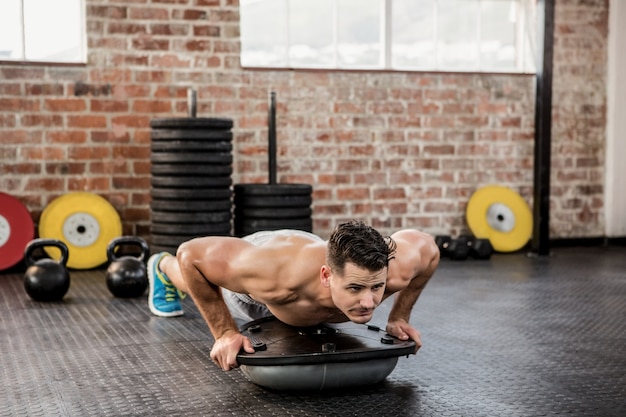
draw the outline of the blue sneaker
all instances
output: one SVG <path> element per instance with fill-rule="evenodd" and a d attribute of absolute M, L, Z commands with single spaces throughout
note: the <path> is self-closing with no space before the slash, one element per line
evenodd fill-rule
<path fill-rule="evenodd" d="M 181 298 L 181 294 L 178 289 L 174 286 L 166 275 L 159 268 L 159 264 L 162 259 L 167 256 L 173 256 L 168 253 L 163 252 L 152 255 L 149 259 L 147 267 L 149 283 L 149 297 L 148 301 L 150 310 L 154 315 L 162 317 L 171 317 L 180 316 L 184 313 L 180 302 Z"/>

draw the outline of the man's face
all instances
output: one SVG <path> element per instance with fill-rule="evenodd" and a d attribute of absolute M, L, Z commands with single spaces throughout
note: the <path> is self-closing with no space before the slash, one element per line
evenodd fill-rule
<path fill-rule="evenodd" d="M 332 299 L 336 307 L 342 311 L 350 321 L 357 323 L 365 323 L 371 320 L 375 308 L 381 303 L 385 289 L 387 276 L 387 268 L 373 272 L 358 267 L 351 263 L 347 263 L 344 269 L 344 274 L 341 276 L 331 269 L 328 281 Z"/>

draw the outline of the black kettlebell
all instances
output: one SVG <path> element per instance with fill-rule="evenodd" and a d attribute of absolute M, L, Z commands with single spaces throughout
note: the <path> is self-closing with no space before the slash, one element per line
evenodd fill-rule
<path fill-rule="evenodd" d="M 25 263 L 27 267 L 24 278 L 24 286 L 27 293 L 33 300 L 40 301 L 61 301 L 69 289 L 70 285 L 70 277 L 66 268 L 69 252 L 67 245 L 62 241 L 54 239 L 44 239 L 40 238 L 32 240 L 26 247 L 24 254 Z M 57 247 L 61 252 L 61 258 L 57 261 L 47 258 L 35 260 L 34 255 L 35 250 L 45 247 Z"/>
<path fill-rule="evenodd" d="M 149 249 L 148 245 L 144 239 L 132 236 L 123 236 L 114 239 L 110 242 L 107 248 L 107 256 L 109 263 L 106 273 L 106 281 L 108 289 L 115 297 L 126 298 L 138 297 L 144 294 L 148 286 L 148 282 L 146 265 L 146 261 L 149 254 Z M 116 250 L 122 246 L 132 246 L 140 248 L 141 252 L 136 256 L 118 256 Z"/>

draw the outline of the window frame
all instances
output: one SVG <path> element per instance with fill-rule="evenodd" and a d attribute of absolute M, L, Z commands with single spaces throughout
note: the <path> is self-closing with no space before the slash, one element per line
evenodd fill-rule
<path fill-rule="evenodd" d="M 272 64 L 266 65 L 244 63 L 244 47 L 241 48 L 240 63 L 242 68 L 257 69 L 320 70 L 341 70 L 395 72 L 440 72 L 463 73 L 486 73 L 527 75 L 536 73 L 536 28 L 530 28 L 529 23 L 537 12 L 532 6 L 532 0 L 514 0 L 516 9 L 518 21 L 515 26 L 515 69 L 511 68 L 501 69 L 482 66 L 481 44 L 482 40 L 481 11 L 484 0 L 471 0 L 479 5 L 477 29 L 478 33 L 476 45 L 478 57 L 474 68 L 463 68 L 459 69 L 441 66 L 439 52 L 441 46 L 436 29 L 432 39 L 435 50 L 435 63 L 432 67 L 418 68 L 409 66 L 395 65 L 393 61 L 393 0 L 378 0 L 382 3 L 380 36 L 381 56 L 381 63 L 374 65 L 342 65 L 338 62 L 337 17 L 337 1 L 334 2 L 333 11 L 333 35 L 334 59 L 332 65 L 293 65 L 289 55 L 290 41 L 288 32 L 286 36 L 287 41 L 283 65 Z M 441 0 L 434 0 L 435 4 L 434 17 L 437 25 L 438 4 Z M 286 4 L 287 19 L 289 20 L 290 0 L 283 0 Z M 239 24 L 243 25 L 241 19 Z"/>
<path fill-rule="evenodd" d="M 27 58 L 27 44 L 26 40 L 27 32 L 25 25 L 26 19 L 24 2 L 28 0 L 17 0 L 19 3 L 20 18 L 19 23 L 20 34 L 19 32 L 21 50 L 20 51 L 20 56 L 16 58 L 0 57 L 0 63 L 16 65 L 47 65 L 70 66 L 84 66 L 87 62 L 87 44 L 86 21 L 86 0 L 77 0 L 79 9 L 78 17 L 78 23 L 80 34 L 78 41 L 78 45 L 79 53 L 75 59 L 31 59 Z"/>

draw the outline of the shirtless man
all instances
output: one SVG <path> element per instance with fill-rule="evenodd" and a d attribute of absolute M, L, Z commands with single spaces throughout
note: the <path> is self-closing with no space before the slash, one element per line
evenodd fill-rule
<path fill-rule="evenodd" d="M 251 341 L 239 332 L 238 325 L 262 317 L 272 315 L 286 324 L 305 327 L 327 322 L 345 322 L 366 323 L 371 319 L 375 308 L 392 294 L 396 294 L 385 331 L 402 340 L 414 339 L 418 350 L 421 345 L 420 333 L 409 324 L 411 309 L 439 264 L 439 250 L 432 237 L 416 230 L 401 230 L 386 238 L 359 220 L 337 225 L 328 242 L 308 232 L 289 230 L 259 232 L 243 238 L 225 237 L 206 237 L 193 239 L 180 246 L 175 257 L 165 253 L 152 255 L 148 263 L 150 287 L 149 306 L 153 314 L 164 317 L 183 315 L 179 297 L 183 292 L 191 296 L 216 340 L 209 356 L 225 372 L 238 366 L 236 356 L 242 350 L 254 354 Z"/>

